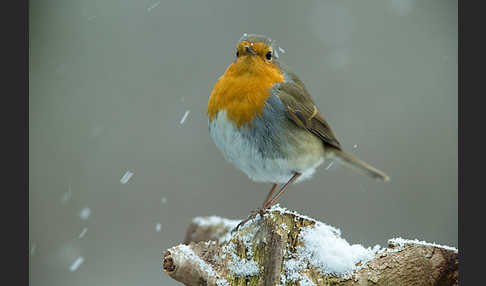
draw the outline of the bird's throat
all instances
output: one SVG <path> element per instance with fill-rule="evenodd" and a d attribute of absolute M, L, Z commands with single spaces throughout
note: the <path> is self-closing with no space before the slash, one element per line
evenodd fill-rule
<path fill-rule="evenodd" d="M 284 77 L 278 65 L 271 62 L 267 62 L 256 56 L 245 56 L 237 59 L 229 66 L 224 74 L 218 81 L 214 87 L 209 100 L 207 114 L 211 122 L 219 111 L 225 110 L 228 119 L 232 121 L 238 128 L 247 123 L 250 124 L 255 116 L 261 115 L 266 100 L 270 95 L 270 89 L 277 83 L 284 81 Z"/>

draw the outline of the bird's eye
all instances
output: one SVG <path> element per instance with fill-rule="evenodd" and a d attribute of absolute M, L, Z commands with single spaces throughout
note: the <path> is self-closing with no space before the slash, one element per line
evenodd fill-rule
<path fill-rule="evenodd" d="M 272 58 L 272 52 L 270 51 L 266 53 L 266 58 L 267 60 L 271 60 Z"/>
<path fill-rule="evenodd" d="M 236 57 L 240 56 L 239 55 L 239 51 L 237 49 L 236 53 Z"/>

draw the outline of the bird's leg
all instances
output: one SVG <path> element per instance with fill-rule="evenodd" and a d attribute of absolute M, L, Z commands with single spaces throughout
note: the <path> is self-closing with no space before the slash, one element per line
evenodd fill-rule
<path fill-rule="evenodd" d="M 291 177 L 291 178 L 279 191 L 270 201 L 269 199 L 275 190 L 277 184 L 274 184 L 274 185 L 267 196 L 267 198 L 261 208 L 255 212 L 253 212 L 244 220 L 239 223 L 232 231 L 233 232 L 239 229 L 239 227 L 247 222 L 256 216 L 256 214 L 262 212 L 267 209 L 274 205 L 283 194 L 291 183 L 292 183 L 302 174 L 297 172 Z"/>
<path fill-rule="evenodd" d="M 266 203 L 263 207 L 265 209 L 267 209 L 274 205 L 283 194 L 291 183 L 292 183 L 302 174 L 297 172 L 291 177 L 291 178 L 280 190 L 273 198 L 273 199 Z"/>
<path fill-rule="evenodd" d="M 273 184 L 273 185 L 266 198 L 261 207 L 263 209 L 264 207 L 270 200 L 278 185 L 279 184 Z"/>

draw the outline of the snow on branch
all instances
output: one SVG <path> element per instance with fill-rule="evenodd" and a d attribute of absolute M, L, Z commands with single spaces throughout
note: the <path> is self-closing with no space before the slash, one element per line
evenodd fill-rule
<path fill-rule="evenodd" d="M 163 270 L 172 278 L 187 285 L 301 285 L 305 286 L 318 285 L 458 285 L 458 252 L 456 248 L 421 241 L 398 238 L 390 239 L 386 248 L 382 248 L 378 245 L 366 248 L 358 244 L 351 244 L 341 237 L 341 230 L 276 205 L 263 215 L 249 221 L 232 234 L 231 230 L 240 222 L 215 216 L 194 218 L 188 229 L 183 244 L 171 248 L 165 251 L 163 258 Z"/>

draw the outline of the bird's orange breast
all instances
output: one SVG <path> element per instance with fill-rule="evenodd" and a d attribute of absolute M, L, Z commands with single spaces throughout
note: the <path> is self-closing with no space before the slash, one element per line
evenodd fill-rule
<path fill-rule="evenodd" d="M 278 65 L 272 62 L 266 62 L 257 57 L 249 56 L 237 58 L 237 60 L 229 66 L 224 74 L 218 81 L 214 87 L 209 99 L 207 113 L 210 121 L 212 121 L 218 112 L 225 110 L 227 118 L 233 122 L 238 128 L 247 123 L 251 124 L 254 117 L 261 114 L 266 100 L 270 95 L 270 89 L 277 83 L 284 81 L 284 76 Z"/>

